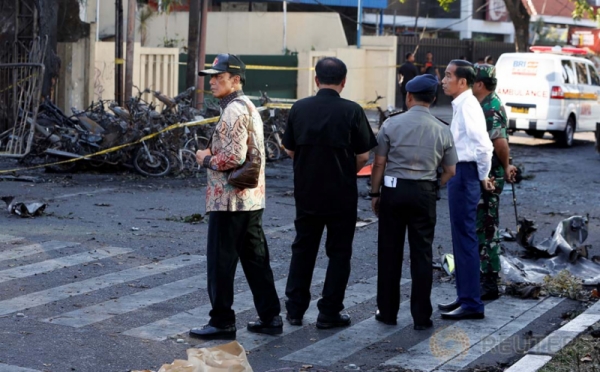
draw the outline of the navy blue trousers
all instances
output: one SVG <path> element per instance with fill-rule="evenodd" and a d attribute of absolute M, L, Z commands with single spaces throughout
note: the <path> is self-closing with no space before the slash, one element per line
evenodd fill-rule
<path fill-rule="evenodd" d="M 448 185 L 449 210 L 450 214 L 456 280 L 457 296 L 462 308 L 479 312 L 484 312 L 484 306 L 480 298 L 480 261 L 478 245 L 478 239 L 476 233 L 476 217 L 477 207 L 481 194 L 481 189 L 476 162 L 461 162 L 456 165 L 456 175 L 449 180 Z"/>

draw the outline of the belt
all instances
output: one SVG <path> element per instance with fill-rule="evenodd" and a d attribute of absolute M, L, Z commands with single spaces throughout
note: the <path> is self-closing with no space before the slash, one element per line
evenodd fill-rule
<path fill-rule="evenodd" d="M 384 186 L 387 187 L 392 188 L 396 188 L 399 181 L 400 182 L 421 183 L 434 183 L 437 181 L 431 180 L 420 180 L 402 179 L 390 176 L 384 176 Z"/>

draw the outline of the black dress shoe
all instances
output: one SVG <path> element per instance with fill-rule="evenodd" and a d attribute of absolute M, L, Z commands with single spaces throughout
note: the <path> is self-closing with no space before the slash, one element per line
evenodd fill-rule
<path fill-rule="evenodd" d="M 478 312 L 471 310 L 464 309 L 460 307 L 450 312 L 441 313 L 441 317 L 444 319 L 458 320 L 469 319 L 484 319 L 485 317 L 484 312 Z"/>
<path fill-rule="evenodd" d="M 375 319 L 378 321 L 387 325 L 397 325 L 397 320 L 395 319 L 393 320 L 385 319 L 378 310 L 375 315 Z"/>
<path fill-rule="evenodd" d="M 281 316 L 276 316 L 269 322 L 262 322 L 260 319 L 255 322 L 249 322 L 247 326 L 247 330 L 251 332 L 272 335 L 277 335 L 283 333 L 283 324 Z"/>
<path fill-rule="evenodd" d="M 302 317 L 298 318 L 293 318 L 295 317 L 290 316 L 290 314 L 286 314 L 286 319 L 290 325 L 297 326 L 302 326 L 303 322 L 303 321 Z"/>
<path fill-rule="evenodd" d="M 415 330 L 419 331 L 428 329 L 433 327 L 433 323 L 430 319 L 427 323 L 421 324 L 414 324 L 414 330 Z"/>
<path fill-rule="evenodd" d="M 317 319 L 316 327 L 320 329 L 328 329 L 332 328 L 349 326 L 351 323 L 350 315 L 346 314 L 337 314 L 334 316 L 325 315 L 320 313 Z"/>
<path fill-rule="evenodd" d="M 443 304 L 438 304 L 438 308 L 439 310 L 449 312 L 454 310 L 460 307 L 460 304 L 458 300 L 452 301 L 454 302 Z"/>
<path fill-rule="evenodd" d="M 194 328 L 189 331 L 189 336 L 206 340 L 213 340 L 217 339 L 226 340 L 235 340 L 236 336 L 236 329 L 235 325 L 233 325 L 221 328 L 207 324 L 199 328 Z"/>

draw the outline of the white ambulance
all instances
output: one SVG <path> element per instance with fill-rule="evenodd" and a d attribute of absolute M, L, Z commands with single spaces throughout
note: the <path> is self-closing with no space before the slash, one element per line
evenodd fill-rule
<path fill-rule="evenodd" d="M 592 62 L 580 56 L 588 53 L 585 49 L 569 47 L 530 47 L 532 53 L 506 53 L 501 55 L 496 64 L 497 86 L 496 91 L 503 103 L 507 114 L 509 130 L 523 130 L 528 134 L 538 138 L 542 138 L 545 132 L 550 132 L 557 141 L 568 148 L 572 145 L 574 133 L 578 131 L 596 131 L 596 122 L 600 122 L 600 77 Z"/>

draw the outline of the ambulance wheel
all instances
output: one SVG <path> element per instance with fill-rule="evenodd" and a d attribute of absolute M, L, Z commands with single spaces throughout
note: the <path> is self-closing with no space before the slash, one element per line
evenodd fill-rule
<path fill-rule="evenodd" d="M 575 120 L 573 116 L 570 116 L 568 120 L 564 131 L 556 134 L 556 139 L 559 144 L 564 147 L 571 147 L 573 144 L 575 129 Z"/>

